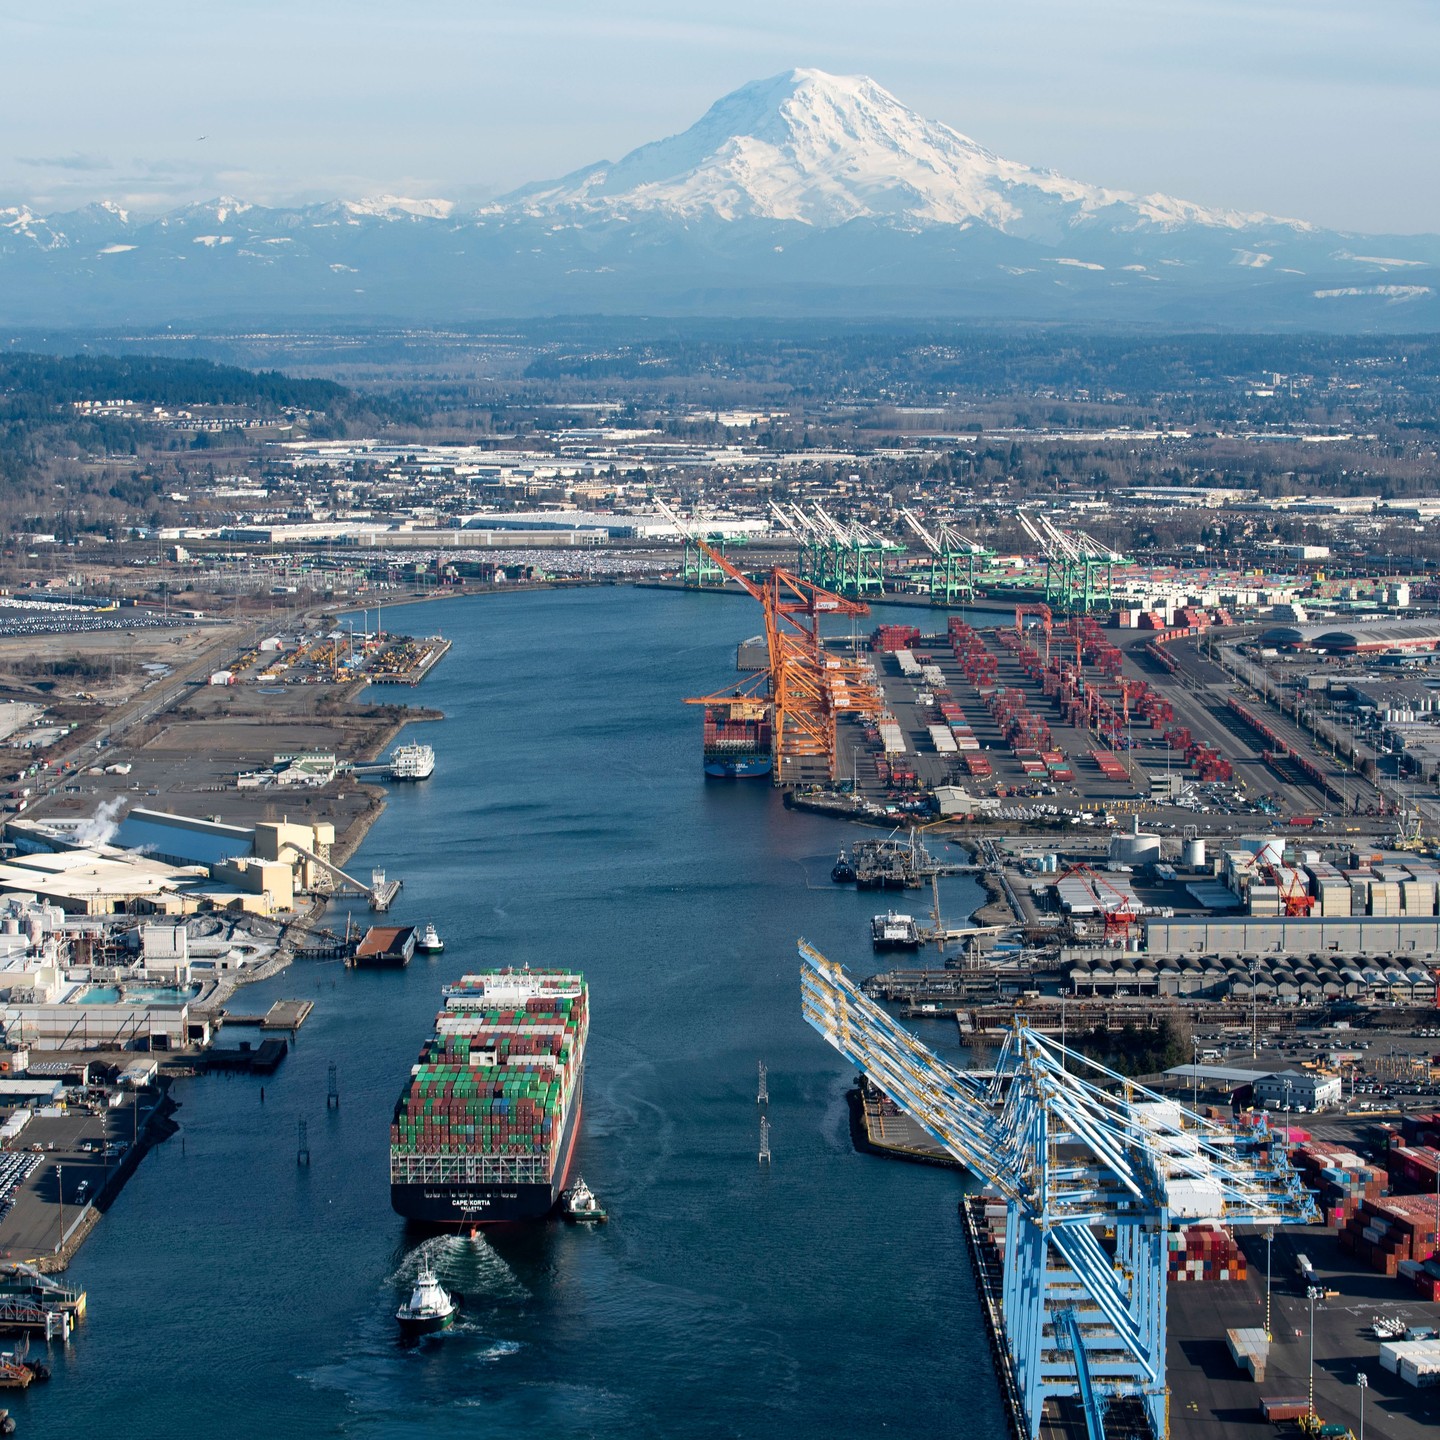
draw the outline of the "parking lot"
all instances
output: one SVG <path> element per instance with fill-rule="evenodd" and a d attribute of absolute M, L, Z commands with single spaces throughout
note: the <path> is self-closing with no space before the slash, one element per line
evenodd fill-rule
<path fill-rule="evenodd" d="M 127 1093 L 119 1107 L 98 1106 L 72 1110 L 64 1116 L 33 1118 L 5 1158 L 29 1167 L 10 1193 L 0 1221 L 0 1258 L 34 1261 L 56 1255 L 63 1234 L 67 1239 L 84 1223 L 87 1208 L 108 1203 L 110 1191 L 151 1110 L 160 1101 L 158 1093 L 140 1092 L 138 1099 Z"/>

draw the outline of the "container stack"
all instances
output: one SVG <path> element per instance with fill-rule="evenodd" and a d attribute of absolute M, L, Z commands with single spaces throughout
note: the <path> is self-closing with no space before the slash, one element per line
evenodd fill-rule
<path fill-rule="evenodd" d="M 1057 749 L 1043 750 L 1040 757 L 1050 778 L 1063 783 L 1074 782 L 1075 774 L 1063 752 Z"/>
<path fill-rule="evenodd" d="M 1270 1342 L 1265 1330 L 1260 1327 L 1226 1329 L 1227 1343 L 1231 1356 L 1239 1367 L 1249 1373 L 1252 1379 L 1259 1383 L 1264 1382 Z"/>
<path fill-rule="evenodd" d="M 1432 1303 L 1440 1301 L 1440 1259 L 1433 1257 L 1422 1260 L 1400 1260 L 1397 1269 L 1398 1278 L 1409 1282 L 1421 1299 Z"/>
<path fill-rule="evenodd" d="M 920 642 L 920 630 L 913 626 L 894 624 L 882 624 L 873 631 L 870 638 L 870 647 L 873 652 L 891 653 L 909 649 Z"/>
<path fill-rule="evenodd" d="M 1292 1161 L 1300 1171 L 1303 1182 L 1316 1196 L 1325 1225 L 1340 1228 L 1357 1213 L 1363 1201 L 1382 1199 L 1388 1193 L 1388 1176 L 1384 1170 L 1371 1166 L 1343 1144 L 1313 1140 L 1300 1146 L 1293 1152 Z"/>
<path fill-rule="evenodd" d="M 1206 1226 L 1194 1226 L 1184 1230 L 1170 1232 L 1167 1238 L 1168 1258 L 1167 1271 L 1169 1280 L 1176 1282 L 1219 1282 L 1242 1281 L 1247 1278 L 1247 1263 L 1244 1255 L 1229 1234 L 1222 1230 Z"/>
<path fill-rule="evenodd" d="M 1440 1170 L 1440 1151 L 1430 1145 L 1417 1145 L 1407 1144 L 1390 1148 L 1385 1155 L 1391 1188 L 1396 1194 L 1435 1195 L 1440 1181 L 1436 1173 Z"/>
<path fill-rule="evenodd" d="M 933 747 L 938 754 L 945 755 L 951 755 L 958 754 L 958 748 L 954 735 L 948 726 L 943 724 L 935 724 L 928 727 L 929 736 Z"/>
<path fill-rule="evenodd" d="M 1393 1341 L 1381 1344 L 1379 1354 L 1381 1368 L 1388 1373 L 1397 1375 L 1403 1382 L 1417 1388 L 1428 1388 L 1440 1385 L 1440 1340 L 1432 1339 Z"/>
<path fill-rule="evenodd" d="M 1434 1197 L 1394 1196 L 1381 1200 L 1363 1200 L 1357 1213 L 1344 1224 L 1338 1235 L 1339 1243 L 1377 1271 L 1390 1276 L 1398 1276 L 1400 1263 L 1407 1260 L 1424 1261 L 1434 1255 L 1436 1239 L 1436 1201 Z"/>
<path fill-rule="evenodd" d="M 1260 1403 L 1260 1409 L 1265 1420 L 1273 1424 L 1288 1421 L 1297 1421 L 1309 1415 L 1309 1399 L 1305 1394 L 1297 1395 L 1274 1396 L 1263 1398 Z"/>
<path fill-rule="evenodd" d="M 1400 1132 L 1403 1142 L 1407 1146 L 1435 1147 L 1440 1144 L 1440 1113 L 1431 1112 L 1410 1114 L 1400 1117 Z"/>
<path fill-rule="evenodd" d="M 995 656 L 989 652 L 977 632 L 965 622 L 957 618 L 949 620 L 948 630 L 952 651 L 965 677 L 977 690 L 984 691 L 994 686 L 998 662 Z"/>
<path fill-rule="evenodd" d="M 587 1027 L 584 977 L 561 971 L 499 972 L 467 976 L 446 990 L 446 1007 L 437 1016 L 435 1034 L 427 1040 L 411 1073 L 410 1084 L 397 1103 L 391 1127 L 392 1156 L 532 1156 L 550 1166 L 563 1115 L 573 1090 Z M 513 978 L 514 1000 L 503 983 Z"/>
<path fill-rule="evenodd" d="M 904 755 L 906 751 L 905 739 L 898 723 L 892 715 L 886 715 L 881 718 L 878 728 L 880 739 L 886 756 Z"/>
<path fill-rule="evenodd" d="M 1096 749 L 1093 752 L 1093 759 L 1103 778 L 1114 783 L 1127 783 L 1130 777 L 1124 766 L 1110 750 Z"/>

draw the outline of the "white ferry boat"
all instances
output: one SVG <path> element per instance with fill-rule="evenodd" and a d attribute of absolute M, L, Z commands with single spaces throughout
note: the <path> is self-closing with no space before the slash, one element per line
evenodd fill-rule
<path fill-rule="evenodd" d="M 421 780 L 429 778 L 435 770 L 435 755 L 431 746 L 422 744 L 407 744 L 397 747 L 392 753 L 390 763 L 390 775 L 393 780 Z"/>

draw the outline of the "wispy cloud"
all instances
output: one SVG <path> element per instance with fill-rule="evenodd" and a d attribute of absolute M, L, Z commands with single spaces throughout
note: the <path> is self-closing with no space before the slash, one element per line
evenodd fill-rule
<path fill-rule="evenodd" d="M 29 168 L 91 173 L 107 171 L 113 168 L 112 162 L 103 157 L 76 153 L 67 155 L 53 156 L 16 156 L 16 163 Z"/>

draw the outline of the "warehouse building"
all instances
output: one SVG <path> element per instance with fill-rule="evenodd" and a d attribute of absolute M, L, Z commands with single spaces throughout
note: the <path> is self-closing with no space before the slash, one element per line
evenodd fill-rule
<path fill-rule="evenodd" d="M 1386 652 L 1431 652 L 1440 650 L 1440 620 L 1387 620 L 1342 628 L 1319 624 L 1272 627 L 1260 636 L 1262 646 L 1287 649 L 1313 649 L 1332 654 L 1378 654 Z"/>

